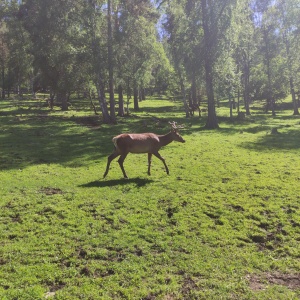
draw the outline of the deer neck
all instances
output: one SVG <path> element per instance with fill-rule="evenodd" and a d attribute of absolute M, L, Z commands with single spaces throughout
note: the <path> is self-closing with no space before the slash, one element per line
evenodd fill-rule
<path fill-rule="evenodd" d="M 159 138 L 161 145 L 161 146 L 165 146 L 172 142 L 173 140 L 172 136 L 172 132 L 168 132 L 170 133 L 164 135 L 160 135 Z"/>

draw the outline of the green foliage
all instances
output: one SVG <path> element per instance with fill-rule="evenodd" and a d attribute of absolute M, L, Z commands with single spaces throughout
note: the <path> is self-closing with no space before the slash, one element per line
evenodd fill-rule
<path fill-rule="evenodd" d="M 0 200 L 0 294 L 3 299 L 149 299 L 299 299 L 299 262 L 300 214 L 298 186 L 299 182 L 299 118 L 282 109 L 275 117 L 260 114 L 256 103 L 251 108 L 254 113 L 244 121 L 228 122 L 228 109 L 222 105 L 219 110 L 221 130 L 213 131 L 203 129 L 204 119 L 183 119 L 180 103 L 157 99 L 140 102 L 141 111 L 127 118 L 120 119 L 118 124 L 111 127 L 90 116 L 89 103 L 75 101 L 70 112 L 54 110 L 50 113 L 36 101 L 21 102 L 14 100 L 0 102 L 0 173 L 1 179 Z M 186 140 L 185 144 L 172 143 L 160 151 L 170 167 L 170 176 L 166 175 L 161 161 L 153 159 L 152 176 L 147 176 L 147 155 L 129 155 L 125 162 L 125 167 L 130 179 L 124 180 L 117 162 L 113 161 L 108 178 L 102 179 L 107 157 L 114 148 L 110 138 L 122 132 L 167 132 L 169 119 L 186 125 L 181 133 Z M 279 134 L 269 134 L 273 127 L 278 128 Z M 153 115 L 160 118 L 162 122 L 153 121 Z"/>
<path fill-rule="evenodd" d="M 116 68 L 120 82 L 125 86 L 129 77 L 133 89 L 133 84 L 145 87 L 150 83 L 151 77 L 151 70 L 157 57 L 162 57 L 161 48 L 158 43 L 156 37 L 156 31 L 155 26 L 158 16 L 152 6 L 148 1 L 144 1 L 144 3 L 137 3 L 133 1 L 129 3 L 125 2 L 121 2 L 118 8 L 118 16 L 116 16 L 118 24 L 116 28 L 116 46 L 117 50 L 116 61 L 118 64 L 118 68 Z"/>
<path fill-rule="evenodd" d="M 208 127 L 218 127 L 215 111 L 214 93 L 227 97 L 235 93 L 243 96 L 247 114 L 250 114 L 249 105 L 251 99 L 267 100 L 267 104 L 274 110 L 275 103 L 290 93 L 294 104 L 294 115 L 298 110 L 295 96 L 299 90 L 299 65 L 300 61 L 299 48 L 299 12 L 297 0 L 253 1 L 218 0 L 210 1 L 183 0 L 179 1 L 123 1 L 119 0 L 112 3 L 111 21 L 112 35 L 108 48 L 107 0 L 85 1 L 81 0 L 71 1 L 28 0 L 24 1 L 6 1 L 1 4 L 0 19 L 0 83 L 3 98 L 13 90 L 26 89 L 30 92 L 43 88 L 63 102 L 63 110 L 68 108 L 68 94 L 77 91 L 83 91 L 95 86 L 105 122 L 112 122 L 114 108 L 106 106 L 104 96 L 108 83 L 108 73 L 115 75 L 109 81 L 115 84 L 115 89 L 127 93 L 127 100 L 133 95 L 138 110 L 138 89 L 151 88 L 159 93 L 167 91 L 183 99 L 186 116 L 190 115 L 188 104 L 195 104 L 204 99 L 208 101 Z M 119 105 L 119 114 L 124 115 L 124 105 Z"/>
<path fill-rule="evenodd" d="M 80 1 L 49 1 L 29 0 L 20 7 L 20 19 L 22 20 L 24 27 L 29 33 L 32 44 L 32 52 L 34 56 L 34 64 L 36 71 L 40 71 L 42 75 L 54 93 L 66 93 L 74 90 L 81 80 L 82 71 L 81 64 L 78 66 L 77 64 L 84 50 L 85 46 L 83 40 L 83 32 L 80 28 L 81 24 L 81 18 L 74 12 L 81 9 Z"/>

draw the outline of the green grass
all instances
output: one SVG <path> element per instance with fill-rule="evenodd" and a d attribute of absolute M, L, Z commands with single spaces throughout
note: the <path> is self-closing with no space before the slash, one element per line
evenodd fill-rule
<path fill-rule="evenodd" d="M 300 295 L 300 196 L 299 192 L 300 118 L 291 115 L 291 110 L 280 111 L 276 117 L 261 114 L 259 110 L 242 122 L 228 122 L 228 107 L 219 108 L 220 129 L 215 131 L 204 130 L 205 117 L 186 120 L 178 102 L 151 99 L 140 103 L 141 110 L 130 117 L 122 119 L 114 126 L 103 125 L 92 116 L 88 103 L 76 101 L 68 113 L 57 110 L 50 112 L 35 100 L 20 102 L 11 100 L 0 101 L 0 299 L 222 299 L 299 299 Z M 113 161 L 107 178 L 103 180 L 107 157 L 114 148 L 110 138 L 122 132 L 168 132 L 167 122 L 157 123 L 152 116 L 185 124 L 185 129 L 180 132 L 186 140 L 186 144 L 172 143 L 160 151 L 170 168 L 170 176 L 166 175 L 162 162 L 153 157 L 151 176 L 147 176 L 147 155 L 129 155 L 123 164 L 130 179 L 124 180 L 117 161 Z M 278 127 L 279 135 L 269 134 L 273 127 Z M 94 126 L 86 126 L 87 121 Z"/>

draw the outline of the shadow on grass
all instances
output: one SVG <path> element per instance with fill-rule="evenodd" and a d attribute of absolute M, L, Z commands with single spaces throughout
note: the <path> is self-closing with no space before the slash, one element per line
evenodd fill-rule
<path fill-rule="evenodd" d="M 180 110 L 180 103 L 170 102 L 170 106 L 161 104 L 157 107 L 145 106 L 139 111 L 126 118 L 118 118 L 118 125 L 104 125 L 100 116 L 95 116 L 91 113 L 74 115 L 57 111 L 51 112 L 42 108 L 35 101 L 19 101 L 24 106 L 18 107 L 19 103 L 0 103 L 0 170 L 21 169 L 30 165 L 49 164 L 53 163 L 73 167 L 81 166 L 92 161 L 100 160 L 112 153 L 113 149 L 112 137 L 125 132 L 153 132 L 157 134 L 167 134 L 170 130 L 169 121 L 174 121 L 185 126 L 180 132 L 183 137 L 200 132 L 210 132 L 205 127 L 207 116 L 189 118 L 185 118 L 184 112 Z M 268 130 L 274 125 L 270 123 L 269 116 L 265 115 L 255 115 L 240 121 L 226 117 L 219 117 L 220 128 L 214 132 L 225 135 L 237 134 L 243 131 L 254 134 Z M 254 144 L 249 142 L 242 145 L 245 147 L 260 151 L 264 149 L 299 149 L 300 136 L 297 131 L 293 131 L 275 136 L 268 135 Z M 144 186 L 152 181 L 137 178 L 127 180 L 99 181 L 88 184 L 100 187 L 134 183 L 138 186 Z M 292 116 L 274 117 L 276 118 L 296 121 L 299 117 Z M 88 107 L 88 102 L 78 101 L 77 105 L 82 109 Z M 277 127 L 279 121 L 275 119 Z"/>
<path fill-rule="evenodd" d="M 99 187 L 99 188 L 104 187 L 110 187 L 123 185 L 132 184 L 132 183 L 136 185 L 138 187 L 142 187 L 153 182 L 153 180 L 149 179 L 141 178 L 137 177 L 135 178 L 125 179 L 121 178 L 123 179 L 103 180 L 99 180 L 90 182 L 79 186 L 80 187 L 88 188 Z"/>
<path fill-rule="evenodd" d="M 300 149 L 300 132 L 294 130 L 287 133 L 272 134 L 268 134 L 264 136 L 257 140 L 257 142 L 253 143 L 247 142 L 242 145 L 245 148 L 257 151 L 272 150 L 276 151 L 287 150 L 291 150 Z"/>

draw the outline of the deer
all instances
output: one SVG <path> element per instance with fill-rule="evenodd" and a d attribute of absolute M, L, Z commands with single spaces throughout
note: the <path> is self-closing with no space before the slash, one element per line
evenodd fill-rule
<path fill-rule="evenodd" d="M 148 174 L 150 177 L 151 160 L 153 155 L 160 159 L 163 163 L 167 174 L 169 175 L 169 170 L 164 158 L 158 152 L 162 147 L 167 145 L 174 141 L 185 143 L 185 141 L 179 133 L 178 130 L 185 127 L 181 125 L 177 127 L 176 122 L 168 122 L 171 126 L 171 131 L 164 135 L 159 135 L 152 133 L 125 133 L 115 136 L 112 140 L 115 148 L 112 154 L 108 156 L 107 166 L 103 178 L 107 176 L 111 162 L 117 157 L 120 156 L 118 160 L 119 165 L 121 169 L 125 179 L 129 179 L 125 171 L 123 164 L 125 159 L 129 153 L 139 154 L 140 153 L 148 153 Z"/>
<path fill-rule="evenodd" d="M 193 103 L 189 105 L 189 111 L 191 116 L 194 116 L 194 112 L 197 111 L 199 112 L 199 118 L 201 115 L 200 108 L 198 104 L 194 103 Z"/>

